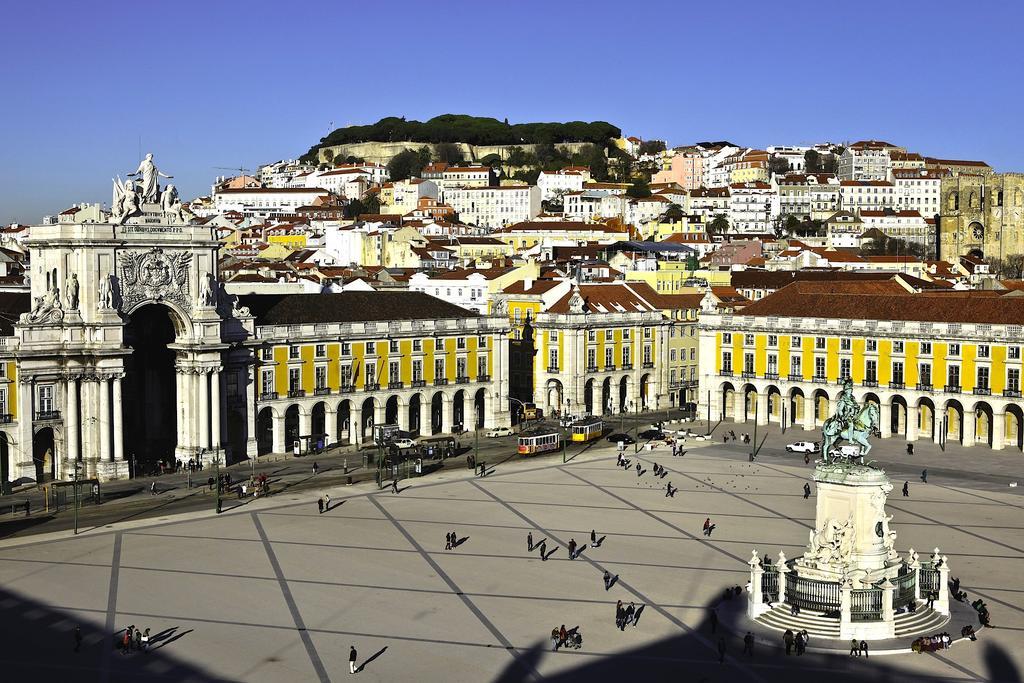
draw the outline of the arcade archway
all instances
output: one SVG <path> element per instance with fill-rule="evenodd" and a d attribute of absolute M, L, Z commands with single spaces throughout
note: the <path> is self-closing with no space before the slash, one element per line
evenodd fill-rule
<path fill-rule="evenodd" d="M 175 351 L 169 348 L 177 338 L 172 310 L 162 305 L 152 304 L 143 306 L 131 313 L 124 329 L 124 344 L 133 350 L 125 359 L 125 372 L 122 401 L 125 456 L 143 463 L 154 463 L 160 460 L 173 461 L 177 444 L 177 409 L 178 401 L 175 371 Z"/>

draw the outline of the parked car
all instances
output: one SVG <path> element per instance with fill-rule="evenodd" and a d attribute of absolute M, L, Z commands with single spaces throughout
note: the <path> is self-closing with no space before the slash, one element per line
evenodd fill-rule
<path fill-rule="evenodd" d="M 391 442 L 393 446 L 402 449 L 415 447 L 417 444 L 413 439 L 405 438 L 399 438 L 395 439 Z"/>
<path fill-rule="evenodd" d="M 799 441 L 788 445 L 785 448 L 787 452 L 794 453 L 816 453 L 820 452 L 820 445 L 816 442 Z"/>
<path fill-rule="evenodd" d="M 638 437 L 645 440 L 664 439 L 665 437 L 664 433 L 659 429 L 648 429 L 638 434 Z"/>
<path fill-rule="evenodd" d="M 491 438 L 496 438 L 510 436 L 514 433 L 512 429 L 508 427 L 498 427 L 488 431 L 486 434 L 486 437 Z"/>
<path fill-rule="evenodd" d="M 620 433 L 616 433 L 608 436 L 607 439 L 609 442 L 616 443 L 623 443 L 627 445 L 631 445 L 636 443 L 634 439 L 628 435 Z"/>

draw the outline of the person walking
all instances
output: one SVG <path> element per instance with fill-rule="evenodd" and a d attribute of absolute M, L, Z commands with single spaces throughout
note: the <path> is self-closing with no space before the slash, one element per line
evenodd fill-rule
<path fill-rule="evenodd" d="M 850 656 L 860 656 L 859 641 L 855 638 L 853 638 L 850 643 Z"/>
<path fill-rule="evenodd" d="M 557 651 L 559 644 L 559 631 L 557 627 L 554 627 L 551 632 L 552 651 Z"/>
<path fill-rule="evenodd" d="M 787 628 L 784 633 L 783 637 L 785 648 L 785 652 L 787 656 L 791 655 L 795 639 L 792 630 Z"/>
<path fill-rule="evenodd" d="M 810 495 L 811 491 L 809 484 L 805 482 L 803 487 L 804 495 L 804 499 L 808 499 Z"/>
<path fill-rule="evenodd" d="M 622 601 L 618 599 L 616 607 L 616 613 L 615 622 L 616 628 L 620 630 L 620 631 L 624 629 L 625 612 Z"/>
<path fill-rule="evenodd" d="M 149 646 L 150 642 L 150 628 L 147 627 L 144 632 L 142 638 L 142 647 L 143 651 L 148 653 Z"/>
<path fill-rule="evenodd" d="M 868 649 L 868 645 L 866 640 L 861 640 L 859 646 L 859 650 L 861 655 L 866 658 L 869 656 Z"/>
<path fill-rule="evenodd" d="M 319 470 L 317 462 L 314 461 L 312 465 L 312 473 L 314 476 L 318 474 L 318 470 Z"/>
<path fill-rule="evenodd" d="M 142 634 L 141 630 L 137 629 L 134 632 L 134 649 L 137 651 L 141 651 L 142 647 Z"/>
<path fill-rule="evenodd" d="M 400 492 L 398 486 L 398 480 L 397 476 L 392 480 L 392 484 L 391 488 L 393 493 L 397 495 Z"/>
<path fill-rule="evenodd" d="M 324 510 L 324 501 L 322 497 L 321 497 L 317 499 L 318 510 L 318 514 L 322 514 Z"/>
<path fill-rule="evenodd" d="M 636 611 L 635 604 L 631 602 L 625 609 L 625 615 L 623 629 L 625 625 L 627 625 L 633 622 L 634 616 Z"/>
<path fill-rule="evenodd" d="M 726 654 L 726 644 L 724 638 L 720 637 L 717 644 L 717 648 L 719 655 L 719 664 L 723 664 Z"/>
<path fill-rule="evenodd" d="M 753 653 L 754 637 L 752 633 L 748 631 L 744 638 L 744 648 L 743 653 L 748 655 L 752 657 Z"/>
<path fill-rule="evenodd" d="M 74 647 L 74 652 L 79 652 L 82 641 L 82 637 L 80 625 L 76 625 L 73 633 L 75 646 Z"/>
<path fill-rule="evenodd" d="M 330 509 L 330 498 L 329 494 L 324 494 L 324 500 L 325 506 L 324 504 L 325 511 L 329 511 Z"/>
<path fill-rule="evenodd" d="M 804 461 L 806 466 L 807 465 L 810 463 L 810 459 L 809 454 L 805 452 L 804 457 Z"/>
<path fill-rule="evenodd" d="M 568 544 L 568 551 L 570 560 L 575 560 L 577 545 L 573 537 L 571 538 Z"/>
<path fill-rule="evenodd" d="M 705 519 L 705 521 L 703 525 L 703 533 L 705 536 L 709 535 L 710 526 L 711 526 L 710 518 L 709 517 Z"/>
<path fill-rule="evenodd" d="M 125 629 L 122 639 L 122 654 L 127 655 L 130 649 L 131 639 L 131 633 L 130 628 Z"/>
<path fill-rule="evenodd" d="M 608 570 L 605 570 L 603 575 L 605 590 L 609 590 L 611 582 L 612 576 Z"/>
<path fill-rule="evenodd" d="M 157 494 L 156 488 L 156 484 L 155 479 L 151 484 L 150 490 L 152 496 Z"/>
<path fill-rule="evenodd" d="M 909 482 L 907 481 L 906 480 L 902 488 L 902 493 L 903 497 L 909 497 Z"/>
<path fill-rule="evenodd" d="M 568 636 L 566 628 L 564 624 L 562 624 L 558 632 L 558 638 L 559 646 L 565 646 Z"/>
<path fill-rule="evenodd" d="M 921 475 L 921 479 L 923 483 L 927 483 L 928 470 L 925 468 L 924 470 L 923 468 Z"/>
<path fill-rule="evenodd" d="M 533 540 L 532 531 L 528 533 L 527 539 L 528 547 L 528 552 L 532 552 L 533 548 L 534 550 L 534 545 Z"/>
<path fill-rule="evenodd" d="M 797 654 L 802 655 L 804 654 L 809 643 L 809 635 L 806 629 L 802 629 L 799 633 L 799 645 Z"/>
<path fill-rule="evenodd" d="M 591 544 L 592 547 L 596 547 L 597 543 L 596 530 L 592 529 L 590 536 Z"/>
<path fill-rule="evenodd" d="M 452 548 L 451 533 L 449 532 L 447 533 L 446 534 L 446 541 L 445 550 L 451 550 Z"/>
<path fill-rule="evenodd" d="M 908 455 L 913 455 L 914 453 L 914 444 L 912 443 L 908 443 L 906 449 Z"/>
<path fill-rule="evenodd" d="M 539 552 L 541 557 L 543 561 L 547 561 L 546 546 L 546 540 L 542 540 L 539 545 Z"/>
<path fill-rule="evenodd" d="M 355 674 L 357 670 L 356 666 L 357 658 L 357 651 L 354 646 L 350 646 L 349 660 L 350 674 Z"/>

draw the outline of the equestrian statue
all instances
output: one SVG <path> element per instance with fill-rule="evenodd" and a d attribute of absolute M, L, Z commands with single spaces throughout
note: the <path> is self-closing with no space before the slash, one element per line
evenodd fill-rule
<path fill-rule="evenodd" d="M 822 424 L 822 459 L 825 464 L 844 458 L 851 460 L 855 458 L 862 460 L 872 448 L 867 438 L 877 433 L 879 422 L 879 410 L 877 404 L 868 402 L 861 406 L 853 396 L 852 381 L 849 377 L 843 381 L 843 388 L 838 398 L 836 412 Z M 839 441 L 846 441 L 859 447 L 859 455 L 851 456 L 832 452 Z"/>

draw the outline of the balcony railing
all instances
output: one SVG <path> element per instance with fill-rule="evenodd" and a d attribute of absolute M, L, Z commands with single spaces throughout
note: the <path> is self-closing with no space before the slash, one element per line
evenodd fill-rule
<path fill-rule="evenodd" d="M 622 363 L 621 365 L 621 369 L 624 370 L 631 370 L 634 368 L 633 367 L 632 363 Z"/>
<path fill-rule="evenodd" d="M 447 385 L 448 383 L 448 379 L 446 378 L 437 378 L 433 381 L 435 386 L 440 386 Z"/>
<path fill-rule="evenodd" d="M 917 391 L 933 391 L 932 383 L 926 383 L 918 382 L 915 387 Z"/>
<path fill-rule="evenodd" d="M 549 365 L 547 368 L 547 372 L 552 373 L 558 373 L 559 369 L 557 365 Z"/>
<path fill-rule="evenodd" d="M 778 380 L 779 378 L 779 373 L 777 372 L 766 372 L 765 375 L 765 379 L 772 380 Z"/>
<path fill-rule="evenodd" d="M 331 394 L 331 389 L 328 387 L 318 387 L 314 389 L 314 396 L 326 396 Z"/>
<path fill-rule="evenodd" d="M 426 381 L 422 379 L 415 379 L 411 381 L 411 388 L 422 388 L 426 386 Z"/>
<path fill-rule="evenodd" d="M 1003 396 L 1009 398 L 1022 398 L 1022 393 L 1020 389 L 1004 389 Z"/>
<path fill-rule="evenodd" d="M 486 383 L 486 382 L 490 382 L 491 378 L 492 377 L 488 374 L 478 374 L 476 380 L 477 378 L 477 382 Z"/>
<path fill-rule="evenodd" d="M 889 386 L 890 389 L 896 389 L 900 390 L 905 389 L 905 384 L 901 380 L 900 382 L 890 381 Z"/>
<path fill-rule="evenodd" d="M 861 382 L 862 386 L 867 387 L 878 387 L 878 383 L 877 379 L 866 379 Z"/>
<path fill-rule="evenodd" d="M 457 376 L 455 380 L 456 385 L 457 384 L 467 384 L 470 382 L 470 378 L 467 376 Z"/>
<path fill-rule="evenodd" d="M 802 381 L 803 379 L 803 374 L 801 373 L 790 373 L 787 378 L 791 381 Z"/>
<path fill-rule="evenodd" d="M 588 365 L 586 368 L 586 372 L 597 372 L 598 370 L 598 366 L 594 365 Z"/>
<path fill-rule="evenodd" d="M 35 420 L 41 421 L 58 420 L 61 418 L 61 414 L 59 410 L 50 410 L 48 411 L 37 411 L 35 415 Z"/>
<path fill-rule="evenodd" d="M 614 371 L 616 368 L 614 364 L 612 363 L 606 363 L 604 367 L 605 372 L 606 371 Z"/>
<path fill-rule="evenodd" d="M 973 390 L 973 394 L 976 395 L 991 396 L 991 387 L 975 387 Z"/>
<path fill-rule="evenodd" d="M 404 388 L 404 383 L 401 381 L 389 381 L 388 385 L 388 389 L 400 389 Z"/>
<path fill-rule="evenodd" d="M 827 383 L 827 380 L 828 381 L 826 377 L 822 375 L 815 375 L 812 379 L 813 382 L 818 383 Z"/>
<path fill-rule="evenodd" d="M 381 385 L 377 382 L 366 382 L 364 385 L 364 391 L 370 392 L 371 391 L 379 391 Z"/>
<path fill-rule="evenodd" d="M 305 390 L 299 389 L 290 389 L 288 392 L 288 398 L 292 398 L 303 397 L 305 396 Z"/>
<path fill-rule="evenodd" d="M 259 395 L 259 399 L 262 401 L 275 400 L 279 397 L 277 392 L 264 392 Z"/>
<path fill-rule="evenodd" d="M 653 361 L 645 361 L 642 363 L 642 367 L 646 369 L 649 369 L 654 367 L 654 365 Z"/>
<path fill-rule="evenodd" d="M 947 393 L 961 393 L 961 386 L 958 384 L 946 384 L 943 390 Z"/>
<path fill-rule="evenodd" d="M 352 393 L 355 389 L 354 385 L 348 384 L 342 384 L 339 389 L 339 393 Z"/>
<path fill-rule="evenodd" d="M 5 424 L 13 422 L 13 414 L 0 414 L 0 423 Z"/>

